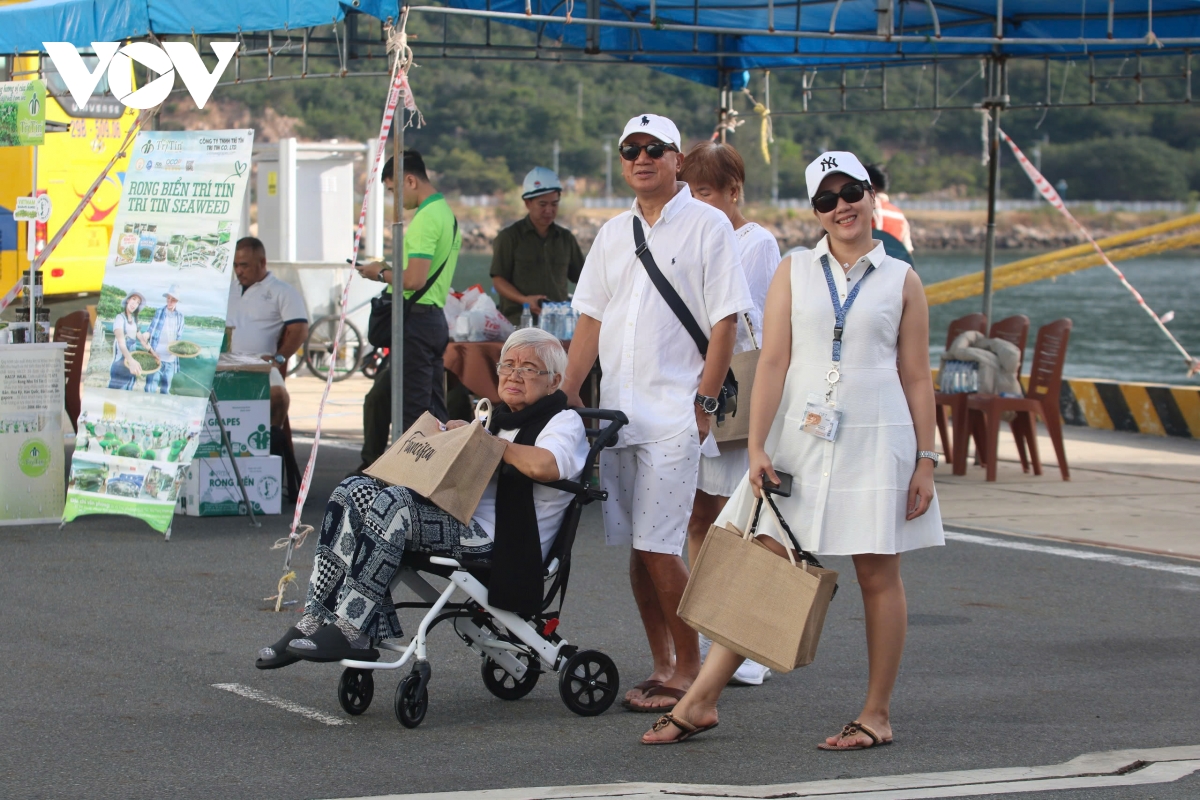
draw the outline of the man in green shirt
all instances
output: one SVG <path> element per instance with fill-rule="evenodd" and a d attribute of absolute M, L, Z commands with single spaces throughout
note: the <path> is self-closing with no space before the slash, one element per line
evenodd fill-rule
<path fill-rule="evenodd" d="M 539 315 L 541 301 L 563 301 L 567 299 L 568 282 L 578 282 L 584 259 L 573 233 L 555 223 L 561 196 L 561 185 L 555 172 L 543 167 L 536 167 L 524 178 L 522 198 L 529 213 L 522 219 L 502 230 L 494 241 L 492 262 L 490 271 L 494 286 L 501 299 L 500 310 L 514 324 L 518 325 L 524 304 L 528 304 L 533 315 Z"/>
<path fill-rule="evenodd" d="M 443 381 L 443 355 L 449 340 L 449 332 L 443 309 L 450 289 L 462 243 L 462 236 L 453 213 L 445 199 L 431 184 L 421 155 L 416 150 L 406 150 L 403 155 L 402 200 L 404 209 L 416 209 L 416 213 L 404 229 L 403 278 L 405 304 L 403 365 L 404 371 L 403 428 L 409 428 L 423 412 L 428 411 L 443 422 L 447 420 Z M 364 443 L 360 470 L 370 465 L 385 451 L 390 441 L 391 415 L 391 385 L 390 368 L 379 370 L 373 386 L 363 400 Z M 387 292 L 391 292 L 392 271 L 384 262 L 361 265 L 358 270 L 365 278 L 388 282 Z M 394 191 L 393 160 L 389 159 L 383 168 L 382 181 L 388 189 Z"/>

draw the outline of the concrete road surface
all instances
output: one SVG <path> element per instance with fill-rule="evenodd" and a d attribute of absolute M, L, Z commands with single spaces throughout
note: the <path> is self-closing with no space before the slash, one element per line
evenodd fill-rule
<path fill-rule="evenodd" d="M 897 743 L 874 752 L 823 753 L 814 745 L 856 715 L 867 678 L 861 604 L 848 559 L 829 559 L 843 574 L 815 664 L 753 688 L 731 688 L 725 696 L 719 729 L 683 746 L 647 748 L 637 742 L 654 717 L 615 709 L 597 718 L 579 718 L 564 708 L 550 674 L 524 699 L 508 703 L 490 696 L 480 681 L 480 661 L 444 626 L 432 635 L 429 715 L 416 731 L 399 727 L 390 703 L 400 673 L 378 673 L 374 705 L 361 717 L 347 717 L 335 699 L 340 666 L 300 664 L 273 673 L 254 670 L 255 649 L 275 641 L 295 617 L 267 610 L 283 558 L 269 544 L 286 532 L 286 517 L 273 517 L 258 531 L 241 519 L 179 519 L 169 543 L 134 520 L 86 517 L 60 530 L 53 526 L 0 529 L 0 635 L 5 671 L 0 688 L 0 798 L 229 798 L 298 800 L 627 782 L 740 786 L 1062 764 L 1083 754 L 1200 745 L 1200 562 L 992 534 L 966 536 L 904 558 L 910 617 L 909 643 L 893 710 Z M 613 656 L 624 688 L 647 676 L 649 658 L 626 578 L 627 550 L 604 546 L 598 510 L 591 508 L 581 527 L 561 633 L 569 640 Z M 1057 800 L 1200 797 L 1200 775 L 1183 769 L 1167 782 L 1023 792 Z M 358 462 L 353 449 L 324 449 L 306 520 L 316 525 L 331 486 Z M 310 541 L 297 556 L 299 578 L 306 581 L 314 548 Z M 959 796 L 952 789 L 933 794 L 892 794 L 887 797 Z M 402 616 L 410 633 L 418 617 Z"/>

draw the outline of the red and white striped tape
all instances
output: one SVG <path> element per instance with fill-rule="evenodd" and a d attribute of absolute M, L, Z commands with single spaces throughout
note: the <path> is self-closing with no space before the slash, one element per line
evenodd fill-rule
<path fill-rule="evenodd" d="M 382 158 L 394 116 L 402 94 L 404 98 L 404 107 L 411 110 L 416 108 L 407 80 L 406 74 L 401 67 L 402 58 L 398 58 L 378 136 L 374 161 L 369 172 L 358 222 L 355 232 L 351 262 L 357 263 L 360 241 L 364 229 L 370 193 L 378 178 Z M 285 559 L 285 573 L 289 568 L 294 548 L 303 541 L 304 536 L 297 534 L 303 509 L 310 487 L 320 442 L 322 419 L 333 381 L 334 371 L 332 367 L 328 371 L 325 388 L 318 408 L 312 447 L 300 485 L 290 532 L 287 541 L 287 551 Z M 343 335 L 351 284 L 355 270 L 349 269 L 342 296 L 340 314 L 331 352 L 336 354 Z M 396 165 L 397 172 L 401 172 L 400 165 Z"/>
<path fill-rule="evenodd" d="M 1009 146 L 1020 165 L 1044 198 L 1079 230 L 1100 256 L 1107 267 L 1117 276 L 1121 283 L 1131 294 L 1142 309 L 1148 314 L 1186 360 L 1187 378 L 1200 372 L 1200 361 L 1191 355 L 1164 324 L 1174 317 L 1170 311 L 1167 315 L 1160 316 L 1150 307 L 1143 297 L 1106 255 L 1085 227 L 1075 219 L 1056 190 L 1035 167 L 1007 134 L 1001 130 L 1000 135 Z"/>
<path fill-rule="evenodd" d="M 89 189 L 81 198 L 76 208 L 36 258 L 32 267 L 35 272 L 39 270 L 77 220 L 100 187 L 117 161 L 124 156 L 135 135 L 152 115 L 157 112 L 157 108 L 143 111 L 131 127 L 118 151 L 97 177 Z M 13 302 L 22 290 L 23 273 L 17 280 L 16 284 L 0 300 L 0 312 Z"/>

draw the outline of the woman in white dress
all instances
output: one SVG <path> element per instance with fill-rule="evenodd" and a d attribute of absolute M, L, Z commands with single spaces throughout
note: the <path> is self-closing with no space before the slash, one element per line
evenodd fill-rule
<path fill-rule="evenodd" d="M 739 320 L 734 353 L 757 349 L 761 340 L 763 313 L 768 290 L 780 261 L 779 247 L 773 235 L 761 226 L 746 219 L 740 208 L 745 180 L 744 160 L 732 145 L 702 141 L 688 152 L 679 178 L 688 183 L 693 196 L 725 213 L 733 226 L 742 264 L 749 286 L 754 306 L 748 315 L 749 320 Z M 688 528 L 688 554 L 692 567 L 709 529 L 748 470 L 748 452 L 744 447 L 727 451 L 713 457 L 702 456 L 692 514 Z M 731 682 L 758 686 L 771 674 L 765 666 L 748 659 L 734 674 Z M 712 642 L 701 634 L 700 640 L 702 657 L 707 654 Z"/>
<path fill-rule="evenodd" d="M 928 309 L 920 280 L 907 264 L 885 255 L 882 243 L 871 238 L 871 217 L 875 201 L 865 169 L 852 153 L 828 152 L 812 162 L 805 172 L 811 203 L 826 235 L 815 247 L 784 260 L 772 281 L 765 311 L 763 348 L 753 391 L 749 440 L 749 471 L 716 521 L 744 526 L 766 480 L 778 482 L 777 470 L 794 476 L 792 494 L 776 501 L 804 548 L 822 555 L 852 555 L 864 602 L 869 670 L 866 700 L 857 718 L 817 746 L 829 750 L 857 750 L 891 743 L 890 702 L 903 651 L 907 614 L 899 553 L 945 543 L 933 482 L 935 413 L 928 350 Z M 642 740 L 648 744 L 674 743 L 716 726 L 719 694 L 743 657 L 715 643 L 696 681 L 671 714 L 663 715 Z M 763 513 L 758 538 L 782 556 L 784 537 L 769 513 Z M 837 428 L 828 438 L 819 435 L 836 418 Z"/>

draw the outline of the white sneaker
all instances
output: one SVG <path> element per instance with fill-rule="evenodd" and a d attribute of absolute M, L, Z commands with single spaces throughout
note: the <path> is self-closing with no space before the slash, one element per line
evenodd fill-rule
<path fill-rule="evenodd" d="M 700 660 L 702 664 L 705 661 L 713 643 L 711 639 L 700 632 L 699 637 L 699 642 Z"/>
<path fill-rule="evenodd" d="M 753 686 L 760 685 L 772 675 L 769 668 L 747 658 L 730 679 L 729 684 L 748 685 Z"/>

